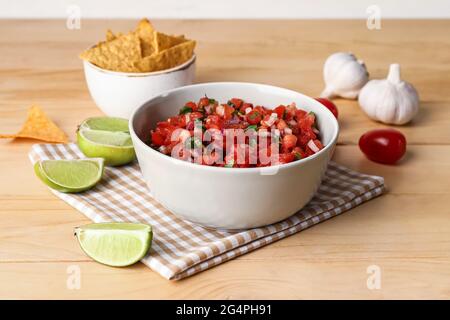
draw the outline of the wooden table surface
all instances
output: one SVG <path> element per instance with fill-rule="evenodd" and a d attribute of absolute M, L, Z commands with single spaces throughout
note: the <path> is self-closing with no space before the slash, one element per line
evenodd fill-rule
<path fill-rule="evenodd" d="M 126 268 L 111 268 L 93 262 L 82 253 L 72 234 L 73 227 L 87 223 L 87 218 L 57 198 L 35 177 L 27 155 L 33 141 L 0 141 L 0 298 L 193 298 L 293 298 L 297 299 L 318 298 L 450 298 L 450 20 L 382 21 L 382 30 L 367 30 L 365 21 L 155 21 L 156 27 L 163 31 L 185 34 L 198 41 L 198 57 L 197 82 L 226 81 L 263 82 L 296 90 L 315 97 L 322 91 L 322 64 L 328 55 L 337 51 L 351 51 L 366 62 L 372 77 L 384 77 L 390 63 L 400 62 L 404 78 L 415 85 L 421 96 L 421 111 L 411 124 L 397 128 L 407 136 L 408 154 L 397 166 L 378 165 L 365 159 L 357 145 L 358 137 L 367 130 L 385 126 L 368 120 L 355 101 L 336 100 L 340 113 L 341 133 L 334 161 L 360 171 L 385 177 L 389 192 L 342 215 L 300 233 L 179 282 L 168 281 L 141 264 Z M 40 21 L 0 20 L 0 133 L 13 133 L 19 129 L 29 106 L 34 103 L 41 105 L 51 118 L 73 138 L 77 124 L 87 117 L 101 114 L 89 96 L 78 54 L 82 49 L 103 38 L 105 30 L 124 31 L 131 29 L 136 21 L 82 20 L 81 30 L 68 30 L 63 20 Z M 377 265 L 381 271 L 381 289 L 369 291 L 367 283 L 369 265 Z M 81 270 L 81 288 L 68 289 L 67 281 L 72 265 Z"/>

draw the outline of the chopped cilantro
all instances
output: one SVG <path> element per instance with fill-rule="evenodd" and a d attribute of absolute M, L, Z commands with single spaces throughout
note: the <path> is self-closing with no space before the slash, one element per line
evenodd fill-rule
<path fill-rule="evenodd" d="M 294 154 L 297 160 L 298 160 L 302 159 L 302 155 L 298 152 L 295 152 Z"/>
<path fill-rule="evenodd" d="M 181 115 L 192 112 L 194 110 L 191 107 L 185 106 L 182 108 L 181 109 L 179 113 Z"/>
<path fill-rule="evenodd" d="M 245 131 L 250 130 L 255 130 L 256 132 L 257 128 L 257 125 L 249 125 L 245 130 Z"/>

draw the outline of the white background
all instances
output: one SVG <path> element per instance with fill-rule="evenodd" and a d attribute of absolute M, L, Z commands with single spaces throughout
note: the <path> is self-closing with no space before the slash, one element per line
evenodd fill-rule
<path fill-rule="evenodd" d="M 145 16 L 152 18 L 194 18 L 198 19 L 239 18 L 285 18 L 289 19 L 302 18 L 312 19 L 321 18 L 367 18 L 366 8 L 372 5 L 377 5 L 381 10 L 381 18 L 450 18 L 450 0 L 121 0 L 0 0 L 0 18 L 66 18 L 69 5 L 78 5 L 81 10 L 82 18 L 139 18 Z"/>

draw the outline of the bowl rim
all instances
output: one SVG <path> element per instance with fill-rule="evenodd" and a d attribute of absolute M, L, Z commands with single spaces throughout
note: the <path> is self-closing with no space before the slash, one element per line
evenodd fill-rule
<path fill-rule="evenodd" d="M 131 136 L 140 145 L 154 153 L 156 156 L 186 167 L 205 171 L 223 173 L 231 172 L 250 173 L 256 172 L 261 173 L 265 171 L 269 172 L 275 169 L 280 170 L 286 170 L 290 168 L 307 162 L 312 161 L 330 149 L 336 144 L 339 133 L 339 124 L 337 120 L 330 110 L 313 98 L 293 90 L 266 84 L 246 82 L 211 82 L 207 83 L 200 83 L 167 90 L 153 97 L 134 110 L 129 120 L 129 128 Z M 235 85 L 252 87 L 256 86 L 279 90 L 289 93 L 303 96 L 312 102 L 312 104 L 325 109 L 334 126 L 334 133 L 330 142 L 322 149 L 318 152 L 305 158 L 288 163 L 264 167 L 240 168 L 231 168 L 203 165 L 178 159 L 161 153 L 149 146 L 137 136 L 133 125 L 135 117 L 142 107 L 154 100 L 178 91 L 188 90 L 195 87 L 206 86 L 216 86 L 220 85 Z"/>
<path fill-rule="evenodd" d="M 150 72 L 124 72 L 108 70 L 95 65 L 89 61 L 83 59 L 83 63 L 84 67 L 90 67 L 96 71 L 112 75 L 126 77 L 142 77 L 155 76 L 165 74 L 167 74 L 186 69 L 192 65 L 196 60 L 196 54 L 194 53 L 190 59 L 183 63 L 172 68 L 168 69 Z"/>

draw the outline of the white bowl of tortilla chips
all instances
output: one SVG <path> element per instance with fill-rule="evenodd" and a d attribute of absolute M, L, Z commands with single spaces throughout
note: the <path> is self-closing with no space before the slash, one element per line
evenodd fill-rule
<path fill-rule="evenodd" d="M 164 91 L 193 83 L 195 76 L 195 63 L 196 57 L 194 53 L 195 41 L 187 39 L 183 36 L 172 36 L 156 31 L 147 19 L 142 19 L 135 30 L 126 34 L 114 34 L 108 29 L 106 40 L 84 51 L 80 56 L 83 60 L 85 76 L 90 93 L 97 106 L 106 114 L 110 116 L 120 117 L 128 119 L 134 110 L 154 96 Z"/>

